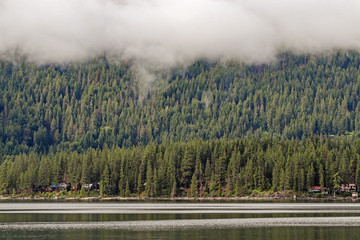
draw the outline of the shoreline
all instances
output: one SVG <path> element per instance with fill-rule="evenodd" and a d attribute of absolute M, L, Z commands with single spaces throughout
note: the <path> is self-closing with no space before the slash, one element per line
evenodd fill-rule
<path fill-rule="evenodd" d="M 41 197 L 37 196 L 31 197 L 18 197 L 4 196 L 0 196 L 0 200 L 39 200 L 62 201 L 210 201 L 208 202 L 215 201 L 280 201 L 278 202 L 285 201 L 333 201 L 351 201 L 356 202 L 360 199 L 353 199 L 350 197 L 337 197 L 329 196 L 320 198 L 318 197 L 290 197 L 286 196 L 276 197 L 254 197 L 250 196 L 236 197 L 172 197 L 174 198 L 168 197 L 63 197 Z"/>

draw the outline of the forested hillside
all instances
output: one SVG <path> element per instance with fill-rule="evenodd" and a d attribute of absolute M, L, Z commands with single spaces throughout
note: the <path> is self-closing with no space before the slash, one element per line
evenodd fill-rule
<path fill-rule="evenodd" d="M 270 190 L 274 191 L 285 190 L 304 191 L 315 185 L 332 189 L 337 188 L 340 183 L 355 183 L 360 186 L 360 140 L 350 141 L 346 139 L 335 139 L 312 137 L 305 140 L 280 140 L 273 138 L 265 137 L 260 139 L 254 138 L 250 140 L 217 140 L 213 141 L 193 140 L 187 143 L 149 144 L 145 147 L 121 148 L 88 149 L 85 153 L 80 154 L 75 151 L 68 153 L 63 151 L 51 156 L 40 155 L 36 153 L 25 154 L 9 157 L 0 165 L 0 195 L 21 192 L 28 195 L 51 184 L 56 184 L 65 181 L 77 190 L 74 196 L 88 196 L 94 194 L 104 196 L 114 195 L 125 196 L 169 197 L 174 196 L 241 196 L 251 194 L 254 190 L 261 191 Z M 100 183 L 100 191 L 95 191 L 86 190 L 84 186 L 90 183 Z"/>
<path fill-rule="evenodd" d="M 143 90 L 141 79 L 135 81 L 134 72 L 129 64 L 113 64 L 103 58 L 96 59 L 92 62 L 62 66 L 39 66 L 24 62 L 15 63 L 4 61 L 0 61 L 0 151 L 3 155 L 25 153 L 34 151 L 40 153 L 56 152 L 62 150 L 75 150 L 81 152 L 89 148 L 101 148 L 105 145 L 110 146 L 131 147 L 140 144 L 171 142 L 181 142 L 196 138 L 208 140 L 221 138 L 234 139 L 246 136 L 255 136 L 278 135 L 287 138 L 302 138 L 314 135 L 331 135 L 358 134 L 360 123 L 359 107 L 360 74 L 359 69 L 360 55 L 354 52 L 338 52 L 325 56 L 299 56 L 287 53 L 279 55 L 278 60 L 268 65 L 248 65 L 231 62 L 225 63 L 212 63 L 200 60 L 184 70 L 174 70 L 172 74 L 162 81 L 161 87 L 152 87 L 150 91 Z"/>

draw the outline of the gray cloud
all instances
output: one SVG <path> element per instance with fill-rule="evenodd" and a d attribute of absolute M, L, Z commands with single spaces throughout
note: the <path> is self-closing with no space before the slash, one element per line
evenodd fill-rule
<path fill-rule="evenodd" d="M 210 0 L 50 0 L 0 0 L 0 51 L 4 57 L 14 52 L 26 55 L 29 60 L 41 63 L 65 63 L 73 61 L 81 61 L 99 55 L 105 54 L 120 60 L 130 59 L 136 62 L 157 65 L 169 65 L 185 63 L 200 57 L 223 59 L 235 59 L 252 63 L 260 63 L 272 60 L 277 53 L 285 50 L 300 53 L 327 52 L 336 49 L 347 49 L 360 50 L 360 1 L 355 0 Z"/>

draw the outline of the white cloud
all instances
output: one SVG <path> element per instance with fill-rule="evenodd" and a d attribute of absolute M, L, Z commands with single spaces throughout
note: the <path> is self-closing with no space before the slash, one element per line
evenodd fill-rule
<path fill-rule="evenodd" d="M 274 58 L 279 51 L 286 50 L 303 53 L 322 52 L 337 49 L 347 49 L 360 50 L 360 1 L 355 0 L 210 0 L 59 0 L 2 0 L 0 6 L 0 53 L 17 50 L 24 54 L 31 60 L 41 63 L 64 63 L 84 60 L 105 53 L 121 59 L 130 59 L 141 62 L 162 65 L 169 65 L 190 61 L 200 57 L 231 59 L 237 59 L 248 62 L 264 62 Z"/>

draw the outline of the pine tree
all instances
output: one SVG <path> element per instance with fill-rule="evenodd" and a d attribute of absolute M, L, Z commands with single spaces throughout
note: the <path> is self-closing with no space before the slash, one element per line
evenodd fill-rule
<path fill-rule="evenodd" d="M 188 144 L 186 147 L 184 155 L 184 157 L 181 163 L 182 181 L 185 189 L 189 187 L 191 180 L 191 178 L 193 174 L 195 162 L 195 156 L 193 147 Z"/>
<path fill-rule="evenodd" d="M 146 182 L 145 191 L 145 195 L 148 197 L 152 197 L 153 195 L 153 173 L 150 161 L 148 161 L 146 176 Z"/>
<path fill-rule="evenodd" d="M 190 190 L 188 194 L 188 196 L 192 197 L 196 197 L 198 194 L 198 180 L 195 172 L 192 177 L 190 188 Z"/>
<path fill-rule="evenodd" d="M 312 162 L 308 169 L 307 176 L 306 185 L 307 189 L 312 188 L 310 187 L 314 186 L 315 182 L 315 172 Z"/>
<path fill-rule="evenodd" d="M 101 181 L 102 191 L 104 196 L 107 196 L 110 192 L 110 173 L 108 165 L 106 163 L 104 170 L 102 174 Z"/>

